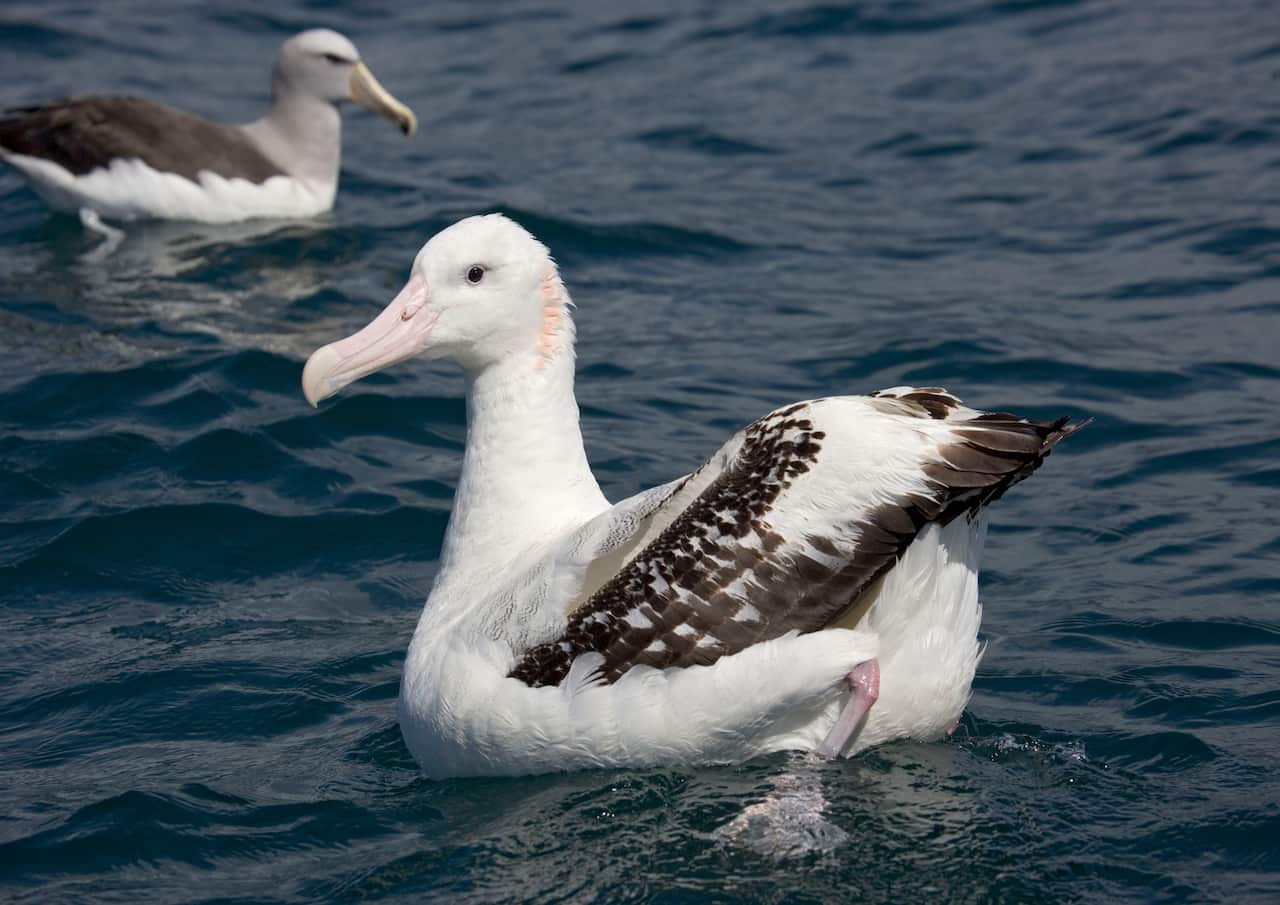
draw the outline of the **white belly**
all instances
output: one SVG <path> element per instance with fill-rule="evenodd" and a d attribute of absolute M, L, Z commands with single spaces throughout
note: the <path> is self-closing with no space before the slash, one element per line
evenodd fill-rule
<path fill-rule="evenodd" d="M 953 727 L 970 699 L 972 683 L 983 649 L 978 640 L 982 609 L 978 599 L 978 570 L 986 533 L 985 513 L 972 524 L 963 515 L 944 527 L 929 525 L 917 537 L 896 566 L 887 575 L 863 623 L 881 642 L 879 697 L 851 748 L 855 753 L 884 738 L 909 738 L 921 741 L 937 740 Z"/>
<path fill-rule="evenodd" d="M 868 613 L 856 629 L 834 629 L 757 644 L 708 666 L 663 670 L 635 667 L 614 684 L 574 688 L 586 671 L 575 667 L 560 687 L 531 688 L 506 676 L 514 661 L 506 646 L 450 626 L 433 624 L 429 604 L 407 656 L 400 701 L 401 728 L 408 746 L 427 776 L 516 775 L 590 768 L 733 762 L 780 750 L 812 751 L 825 738 L 848 694 L 844 678 L 855 663 L 878 656 L 881 666 L 880 696 L 848 751 L 852 753 L 898 738 L 931 740 L 943 737 L 966 705 L 980 652 L 977 635 L 981 612 L 977 599 L 977 565 L 986 526 L 958 519 L 946 528 L 926 527 L 882 583 Z"/>
<path fill-rule="evenodd" d="M 101 217 L 115 220 L 160 219 L 223 223 L 255 218 L 291 218 L 312 216 L 332 208 L 337 183 L 319 185 L 281 175 L 256 184 L 241 178 L 228 179 L 206 171 L 200 173 L 196 182 L 174 174 L 156 171 L 139 160 L 114 160 L 111 165 L 77 177 L 62 167 L 40 158 L 1 152 L 0 156 L 27 178 L 33 189 L 54 209 L 73 214 L 86 207 L 97 212 Z"/>

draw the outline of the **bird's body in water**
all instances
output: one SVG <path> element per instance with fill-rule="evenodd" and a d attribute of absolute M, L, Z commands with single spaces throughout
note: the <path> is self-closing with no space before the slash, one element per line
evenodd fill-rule
<path fill-rule="evenodd" d="M 545 247 L 506 217 L 492 215 L 464 220 L 432 238 L 418 255 L 405 288 L 368 328 L 313 353 L 303 374 L 304 391 L 313 404 L 360 377 L 415 355 L 452 358 L 466 371 L 468 439 L 439 572 L 409 648 L 401 690 L 400 724 L 409 748 L 428 777 L 738 761 L 781 749 L 846 755 L 895 738 L 938 739 L 953 726 L 968 699 L 979 652 L 977 578 L 988 504 L 1035 470 L 1058 442 L 1080 426 L 976 411 L 939 388 L 897 387 L 863 396 L 828 397 L 785 405 L 738 432 L 693 473 L 613 505 L 604 498 L 586 460 L 574 396 L 574 332 L 567 289 Z"/>
<path fill-rule="evenodd" d="M 0 120 L 0 158 L 13 167 L 54 210 L 79 215 L 88 227 L 111 233 L 102 220 L 166 219 L 221 223 L 250 219 L 308 217 L 331 209 L 337 189 L 341 150 L 341 118 L 336 104 L 351 99 L 394 121 L 408 135 L 416 129 L 416 116 L 378 83 L 349 40 L 335 32 L 319 28 L 299 34 L 282 44 L 272 72 L 272 106 L 264 117 L 244 125 L 223 125 L 152 101 L 134 97 L 98 96 L 75 97 L 14 110 Z"/>

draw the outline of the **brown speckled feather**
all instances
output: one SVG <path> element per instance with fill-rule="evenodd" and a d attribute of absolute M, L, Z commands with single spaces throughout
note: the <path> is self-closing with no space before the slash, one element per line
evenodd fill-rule
<path fill-rule="evenodd" d="M 790 631 L 810 632 L 831 624 L 856 605 L 860 594 L 895 563 L 924 525 L 974 513 L 1034 471 L 1059 441 L 1084 426 L 1066 421 L 1036 422 L 1001 413 L 984 415 L 965 408 L 942 389 L 896 388 L 862 399 L 872 431 L 882 424 L 907 433 L 926 451 L 908 479 L 873 495 L 877 503 L 841 509 L 838 481 L 829 491 L 812 476 L 816 469 L 840 466 L 825 458 L 831 450 L 816 410 L 825 402 L 801 403 L 775 412 L 744 429 L 740 444 L 713 481 L 617 573 L 571 613 L 562 636 L 524 651 L 509 675 L 531 685 L 558 685 L 578 655 L 593 651 L 603 656 L 599 677 L 611 683 L 637 664 L 660 668 L 704 665 Z M 785 516 L 809 528 L 783 533 L 778 526 Z M 804 505 L 814 509 L 812 519 L 781 510 Z M 807 497 L 794 491 L 819 488 L 825 492 Z"/>

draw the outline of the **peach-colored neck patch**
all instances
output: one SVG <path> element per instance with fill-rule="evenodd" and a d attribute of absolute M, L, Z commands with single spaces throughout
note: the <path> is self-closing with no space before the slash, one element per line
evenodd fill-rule
<path fill-rule="evenodd" d="M 553 263 L 542 279 L 541 289 L 544 300 L 544 308 L 540 342 L 539 368 L 544 368 L 560 344 L 561 327 L 564 315 L 564 286 Z"/>

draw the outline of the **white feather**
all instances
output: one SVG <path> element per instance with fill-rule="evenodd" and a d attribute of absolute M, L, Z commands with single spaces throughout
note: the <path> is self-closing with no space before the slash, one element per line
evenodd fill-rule
<path fill-rule="evenodd" d="M 54 209 L 73 214 L 86 207 L 108 219 L 126 221 L 141 219 L 176 219 L 212 223 L 229 223 L 251 217 L 308 218 L 331 208 L 336 190 L 336 180 L 313 183 L 281 174 L 258 184 L 240 178 L 230 179 L 202 170 L 196 182 L 175 174 L 159 172 L 137 159 L 116 159 L 107 167 L 77 176 L 55 163 L 40 158 L 0 151 L 0 157 L 27 177 L 33 189 Z"/>

